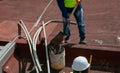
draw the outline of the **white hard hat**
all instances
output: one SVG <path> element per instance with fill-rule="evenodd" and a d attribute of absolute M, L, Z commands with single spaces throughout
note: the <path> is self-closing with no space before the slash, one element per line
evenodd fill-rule
<path fill-rule="evenodd" d="M 83 71 L 87 69 L 90 65 L 87 60 L 86 57 L 80 56 L 79 56 L 75 58 L 72 65 L 72 69 L 76 71 Z"/>

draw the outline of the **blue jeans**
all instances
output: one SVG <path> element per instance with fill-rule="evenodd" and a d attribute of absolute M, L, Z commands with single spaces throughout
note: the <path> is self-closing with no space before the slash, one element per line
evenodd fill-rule
<path fill-rule="evenodd" d="M 84 22 L 83 9 L 81 8 L 82 9 L 77 9 L 74 14 L 76 21 L 78 25 L 78 27 L 80 39 L 83 39 L 84 41 L 85 37 L 85 26 Z M 71 35 L 70 30 L 70 24 L 67 23 L 65 18 L 63 16 L 63 31 L 65 35 L 69 37 Z M 67 14 L 70 15 L 70 13 Z"/>

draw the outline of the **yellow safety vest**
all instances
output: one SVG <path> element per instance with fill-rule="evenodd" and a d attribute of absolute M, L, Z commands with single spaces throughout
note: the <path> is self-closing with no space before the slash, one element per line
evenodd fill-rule
<path fill-rule="evenodd" d="M 66 8 L 74 8 L 75 7 L 77 2 L 75 1 L 77 0 L 64 0 L 64 4 Z"/>

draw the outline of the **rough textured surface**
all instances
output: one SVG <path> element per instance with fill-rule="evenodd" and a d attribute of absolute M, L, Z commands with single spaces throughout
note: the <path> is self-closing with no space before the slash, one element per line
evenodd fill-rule
<path fill-rule="evenodd" d="M 89 45 L 101 45 L 116 46 L 120 45 L 120 33 L 119 26 L 120 20 L 119 22 L 120 16 L 120 10 L 118 7 L 120 6 L 119 1 L 120 0 L 110 0 L 112 1 L 106 0 L 105 1 L 103 0 L 98 1 L 92 0 L 87 0 L 83 1 L 83 6 L 85 19 L 86 29 L 86 40 L 87 40 Z M 28 28 L 31 28 L 33 25 L 37 20 L 37 19 L 40 15 L 44 9 L 45 7 L 49 2 L 48 0 L 37 0 L 31 1 L 33 0 L 28 1 L 26 0 L 22 1 L 16 0 L 3 0 L 1 1 L 0 2 L 0 23 L 0 33 L 1 31 L 0 39 L 3 40 L 8 40 L 9 37 L 13 37 L 14 38 L 14 35 L 17 34 L 17 28 L 16 26 L 18 21 L 22 19 L 24 21 L 29 23 L 27 24 Z M 57 4 L 56 6 L 56 1 L 52 1 L 54 2 L 48 7 L 48 9 L 43 16 L 42 20 L 40 21 L 47 21 L 51 19 L 61 19 L 61 14 L 59 10 Z M 72 42 L 70 43 L 78 43 L 79 41 L 79 37 L 78 30 L 76 29 L 77 27 L 73 25 L 73 27 L 71 24 L 71 35 L 72 33 L 71 40 Z M 58 28 L 54 30 L 56 31 L 62 31 L 62 24 L 60 25 L 58 25 Z M 14 30 L 14 32 L 12 28 L 16 28 Z M 10 35 L 8 33 L 13 33 L 9 36 Z M 50 26 L 49 27 L 54 27 L 52 26 L 54 25 Z M 47 29 L 49 30 L 51 28 Z M 6 38 L 7 36 L 8 38 Z M 73 19 L 74 21 L 74 18 Z"/>
<path fill-rule="evenodd" d="M 71 40 L 69 44 L 67 44 L 67 50 L 68 52 L 66 53 L 67 57 L 67 62 L 68 60 L 72 61 L 71 58 L 73 59 L 76 55 L 85 55 L 86 53 L 88 57 L 89 54 L 93 54 L 94 56 L 94 62 L 98 62 L 98 61 L 102 64 L 101 67 L 107 66 L 115 63 L 114 70 L 111 70 L 117 73 L 120 73 L 116 71 L 118 71 L 120 67 L 119 68 L 116 64 L 120 65 L 119 61 L 120 61 L 117 57 L 119 57 L 120 45 L 120 4 L 120 0 L 83 0 L 83 6 L 85 19 L 86 29 L 86 37 L 87 45 L 80 45 L 78 44 L 79 40 L 79 36 L 77 28 L 77 25 L 71 25 L 71 34 L 72 34 L 70 38 Z M 30 29 L 34 24 L 35 23 L 47 4 L 48 4 L 49 0 L 5 0 L 0 0 L 0 41 L 11 41 L 17 34 L 18 33 L 17 26 L 18 21 L 22 19 L 25 23 L 28 29 Z M 53 5 L 50 5 L 47 11 L 40 22 L 39 26 L 41 25 L 41 21 L 45 21 L 45 22 L 52 19 L 61 19 L 61 14 L 56 3 L 56 0 L 54 0 L 52 4 Z M 62 31 L 62 23 L 50 23 L 46 29 L 47 31 L 48 43 L 52 39 L 61 31 Z M 17 40 L 18 45 L 17 50 L 17 54 L 19 54 L 21 58 L 22 56 L 23 58 L 23 50 L 25 53 L 24 55 L 29 55 L 28 52 L 28 46 L 24 48 L 20 46 L 22 46 L 26 44 L 26 42 L 23 38 L 22 40 Z M 44 54 L 44 52 L 41 52 L 41 50 L 37 52 Z M 22 35 L 24 35 L 23 32 L 22 30 Z M 72 50 L 72 49 L 76 49 L 77 50 Z M 75 55 L 71 55 L 71 54 L 75 54 Z M 99 72 L 98 73 L 102 73 L 103 72 Z M 97 73 L 97 72 L 96 70 L 95 73 Z M 21 43 L 23 44 L 19 44 L 20 43 Z"/>

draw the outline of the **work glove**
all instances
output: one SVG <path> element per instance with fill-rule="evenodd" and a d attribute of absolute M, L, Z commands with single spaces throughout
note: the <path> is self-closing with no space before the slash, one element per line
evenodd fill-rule
<path fill-rule="evenodd" d="M 68 24 L 69 24 L 71 20 L 69 19 L 71 18 L 66 18 L 67 25 Z"/>

